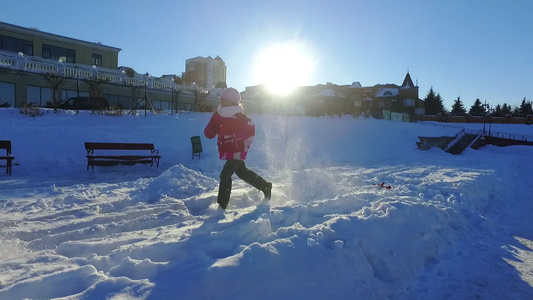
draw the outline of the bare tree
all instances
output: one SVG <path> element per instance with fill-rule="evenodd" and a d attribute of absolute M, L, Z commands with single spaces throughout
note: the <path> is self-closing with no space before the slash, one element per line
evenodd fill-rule
<path fill-rule="evenodd" d="M 46 80 L 50 87 L 52 92 L 50 103 L 52 107 L 56 113 L 59 112 L 59 107 L 62 101 L 61 96 L 61 90 L 60 90 L 64 82 L 65 78 L 57 74 L 52 73 L 48 73 L 43 75 L 45 80 Z"/>
<path fill-rule="evenodd" d="M 93 78 L 86 81 L 89 91 L 91 107 L 91 114 L 98 110 L 98 114 L 103 114 L 103 111 L 109 108 L 105 104 L 101 99 L 105 84 L 110 81 L 107 79 L 101 79 Z"/>

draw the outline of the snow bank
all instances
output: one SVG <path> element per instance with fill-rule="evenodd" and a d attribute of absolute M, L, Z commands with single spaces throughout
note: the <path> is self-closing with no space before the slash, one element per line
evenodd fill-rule
<path fill-rule="evenodd" d="M 533 237 L 523 222 L 528 222 L 532 199 L 531 176 L 523 162 L 533 159 L 532 148 L 524 146 L 500 148 L 490 146 L 453 156 L 436 149 L 421 151 L 415 147 L 418 136 L 455 135 L 457 128 L 418 123 L 402 123 L 346 117 L 313 118 L 260 115 L 252 116 L 257 127 L 257 136 L 247 161 L 248 166 L 274 183 L 272 201 L 264 202 L 260 192 L 236 179 L 228 210 L 222 211 L 216 205 L 218 178 L 222 163 L 218 159 L 215 141 L 202 138 L 204 152 L 201 159 L 191 160 L 190 136 L 201 135 L 210 114 L 111 117 L 91 115 L 48 114 L 33 119 L 19 114 L 14 109 L 2 109 L 0 113 L 0 125 L 7 129 L 0 138 L 12 140 L 16 158 L 12 176 L 0 176 L 0 299 L 213 299 L 346 299 L 529 298 L 532 288 L 517 271 L 515 255 L 528 255 L 525 246 Z M 86 171 L 84 141 L 135 142 L 153 142 L 163 158 L 159 170 L 146 165 L 102 167 Z M 530 127 L 516 125 L 505 131 L 526 134 Z M 388 189 L 378 186 L 381 182 L 392 187 Z M 35 140 L 44 145 L 35 148 Z"/>

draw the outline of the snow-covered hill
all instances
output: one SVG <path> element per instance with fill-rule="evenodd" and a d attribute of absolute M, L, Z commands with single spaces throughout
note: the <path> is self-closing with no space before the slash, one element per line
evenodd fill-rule
<path fill-rule="evenodd" d="M 417 136 L 454 136 L 460 129 L 427 123 L 404 123 L 347 117 L 323 117 L 319 118 L 252 115 L 258 133 L 247 160 L 247 166 L 274 183 L 272 201 L 262 201 L 260 192 L 236 179 L 228 210 L 222 211 L 216 205 L 218 178 L 223 162 L 218 160 L 215 141 L 204 139 L 202 132 L 211 115 L 200 113 L 150 116 L 103 116 L 63 112 L 59 114 L 48 113 L 35 118 L 19 114 L 16 109 L 0 109 L 0 140 L 11 140 L 16 158 L 12 177 L 0 173 L 0 299 L 426 299 L 533 299 L 532 261 L 533 233 L 531 224 L 533 147 L 519 146 L 500 148 L 489 146 L 454 156 L 437 149 L 421 151 L 416 148 Z M 85 141 L 154 143 L 162 156 L 159 170 L 146 165 L 102 167 L 86 171 Z M 493 130 L 531 135 L 532 128 L 525 125 L 493 125 Z M 204 151 L 200 160 L 191 158 L 190 136 L 201 135 Z M 469 128 L 480 129 L 483 124 L 467 124 Z M 391 189 L 379 187 L 382 182 Z"/>

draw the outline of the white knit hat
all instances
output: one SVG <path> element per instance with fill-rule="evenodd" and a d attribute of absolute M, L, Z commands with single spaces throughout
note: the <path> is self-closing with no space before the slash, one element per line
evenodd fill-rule
<path fill-rule="evenodd" d="M 238 105 L 241 100 L 241 96 L 239 92 L 234 88 L 227 88 L 223 90 L 220 96 L 221 101 L 223 99 L 224 99 L 236 105 Z"/>

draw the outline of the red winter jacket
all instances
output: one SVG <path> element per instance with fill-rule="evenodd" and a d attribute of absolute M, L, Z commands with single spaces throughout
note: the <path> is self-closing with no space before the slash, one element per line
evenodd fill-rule
<path fill-rule="evenodd" d="M 225 107 L 219 106 L 216 112 L 214 113 L 204 131 L 204 135 L 209 139 L 211 139 L 218 135 L 218 140 L 217 142 L 219 154 L 219 158 L 223 160 L 229 160 L 233 159 L 240 160 L 245 160 L 247 155 L 248 150 L 253 141 L 255 134 L 255 127 L 251 119 L 246 116 L 243 112 L 242 107 L 238 106 L 229 106 Z"/>

